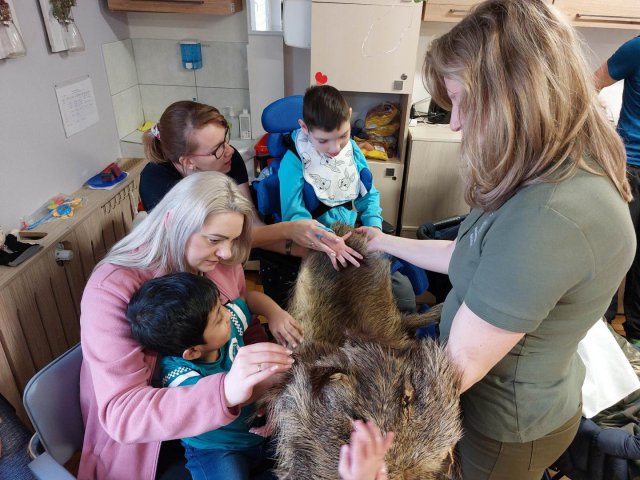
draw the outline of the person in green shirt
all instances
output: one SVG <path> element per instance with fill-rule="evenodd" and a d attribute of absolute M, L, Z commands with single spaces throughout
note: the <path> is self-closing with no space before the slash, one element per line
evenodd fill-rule
<path fill-rule="evenodd" d="M 462 130 L 461 157 L 466 199 L 472 209 L 454 241 L 417 240 L 394 237 L 366 227 L 359 229 L 368 235 L 370 251 L 381 250 L 432 271 L 448 273 L 453 287 L 444 304 L 440 326 L 441 338 L 461 374 L 464 437 L 458 446 L 463 479 L 538 480 L 569 445 L 579 427 L 584 366 L 576 353 L 578 344 L 592 325 L 604 315 L 611 297 L 634 258 L 636 240 L 627 205 L 632 196 L 625 172 L 625 152 L 621 140 L 607 120 L 597 100 L 595 86 L 572 27 L 545 0 L 489 0 L 477 5 L 456 27 L 432 43 L 425 56 L 424 80 L 435 101 L 451 110 L 451 130 Z"/>

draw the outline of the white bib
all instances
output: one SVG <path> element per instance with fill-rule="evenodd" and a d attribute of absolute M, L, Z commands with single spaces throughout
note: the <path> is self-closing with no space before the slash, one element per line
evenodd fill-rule
<path fill-rule="evenodd" d="M 303 130 L 299 130 L 295 140 L 295 144 L 303 165 L 304 180 L 312 186 L 318 199 L 326 205 L 331 207 L 357 199 L 360 188 L 360 179 L 354 157 L 353 148 L 350 141 L 335 157 L 319 153 L 312 145 L 307 134 Z"/>

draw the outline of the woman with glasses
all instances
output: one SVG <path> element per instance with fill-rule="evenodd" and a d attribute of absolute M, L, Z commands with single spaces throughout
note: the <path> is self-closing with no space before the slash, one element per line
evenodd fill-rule
<path fill-rule="evenodd" d="M 236 149 L 229 144 L 229 128 L 225 118 L 215 107 L 191 101 L 180 101 L 172 104 L 165 110 L 158 123 L 144 135 L 143 140 L 146 155 L 150 162 L 142 171 L 140 181 L 140 197 L 145 210 L 151 211 L 170 189 L 174 187 L 182 178 L 199 171 L 218 171 L 232 178 L 238 185 L 241 192 L 251 200 L 246 167 L 242 158 Z M 259 220 L 254 223 L 252 246 L 279 253 L 304 257 L 308 247 L 330 254 L 334 251 L 328 245 L 341 241 L 337 236 L 327 231 L 315 220 L 300 220 L 264 226 Z"/>

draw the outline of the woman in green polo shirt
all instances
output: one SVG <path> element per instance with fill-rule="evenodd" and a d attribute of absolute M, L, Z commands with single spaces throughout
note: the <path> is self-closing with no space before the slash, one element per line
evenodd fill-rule
<path fill-rule="evenodd" d="M 460 370 L 465 434 L 459 448 L 464 479 L 540 480 L 543 472 L 568 447 L 579 425 L 584 367 L 576 352 L 579 341 L 604 312 L 634 256 L 635 237 L 627 206 L 631 196 L 625 173 L 624 146 L 598 104 L 594 85 L 572 28 L 543 0 L 489 0 L 478 5 L 452 30 L 433 42 L 426 55 L 424 73 L 426 83 L 435 101 L 451 109 L 451 130 L 463 130 L 461 153 L 467 200 L 472 209 L 454 242 L 397 238 L 366 227 L 370 250 L 382 250 L 432 271 L 448 273 L 453 287 L 444 304 L 440 328 L 441 338 Z"/>

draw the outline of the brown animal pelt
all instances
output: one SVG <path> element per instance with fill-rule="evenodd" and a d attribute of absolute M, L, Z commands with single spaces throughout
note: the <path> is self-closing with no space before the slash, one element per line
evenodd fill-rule
<path fill-rule="evenodd" d="M 367 240 L 365 236 L 354 233 L 347 240 L 347 245 L 364 255 L 360 267 L 349 266 L 336 272 L 326 254 L 319 252 L 310 253 L 303 261 L 288 309 L 289 313 L 303 325 L 305 340 L 325 342 L 334 345 L 343 344 L 346 335 L 356 335 L 362 338 L 371 338 L 378 342 L 387 343 L 399 346 L 406 346 L 406 342 L 411 340 L 415 329 L 439 319 L 440 309 L 433 309 L 424 314 L 403 314 L 397 309 L 391 288 L 390 263 L 382 253 L 367 253 Z M 353 229 L 341 224 L 337 224 L 332 227 L 337 235 L 343 235 Z"/>
<path fill-rule="evenodd" d="M 324 253 L 313 253 L 304 260 L 289 310 L 304 326 L 305 339 L 294 355 L 296 362 L 281 386 L 271 389 L 260 403 L 267 405 L 269 421 L 274 428 L 277 441 L 277 475 L 282 480 L 338 480 L 339 447 L 349 442 L 353 419 L 374 420 L 383 432 L 394 431 L 396 437 L 386 458 L 389 480 L 422 480 L 450 478 L 451 453 L 461 434 L 459 402 L 459 376 L 442 347 L 432 340 L 415 340 L 411 333 L 418 326 L 433 319 L 429 316 L 402 317 L 392 297 L 388 260 L 378 254 L 366 254 L 366 238 L 354 234 L 346 243 L 366 256 L 360 268 L 348 267 L 336 273 Z M 346 227 L 333 225 L 339 235 L 346 233 Z"/>

